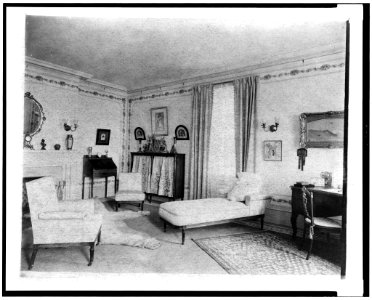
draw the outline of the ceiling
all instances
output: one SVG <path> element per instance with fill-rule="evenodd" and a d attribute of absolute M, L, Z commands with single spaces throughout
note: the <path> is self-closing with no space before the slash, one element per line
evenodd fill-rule
<path fill-rule="evenodd" d="M 291 53 L 295 54 L 301 51 L 344 43 L 345 29 L 344 22 L 337 20 L 311 22 L 311 18 L 297 19 L 293 22 L 281 21 L 270 22 L 269 18 L 258 18 L 251 14 L 251 17 L 237 19 L 209 18 L 152 18 L 148 17 L 128 18 L 71 17 L 57 16 L 26 16 L 26 55 L 35 58 L 91 74 L 94 78 L 124 86 L 130 91 L 136 89 L 197 76 L 244 67 L 274 60 Z M 310 11 L 304 15 L 311 15 Z"/>

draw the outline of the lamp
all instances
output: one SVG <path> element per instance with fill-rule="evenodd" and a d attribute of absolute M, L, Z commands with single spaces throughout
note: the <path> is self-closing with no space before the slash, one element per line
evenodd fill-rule
<path fill-rule="evenodd" d="M 273 132 L 277 131 L 279 124 L 279 119 L 277 118 L 275 118 L 275 123 L 271 125 L 266 125 L 267 123 L 262 121 L 261 126 L 265 132 L 269 132 L 267 131 Z"/>
<path fill-rule="evenodd" d="M 75 119 L 71 125 L 68 125 L 66 120 L 64 123 L 64 127 L 65 131 L 72 131 L 72 132 L 76 130 L 78 126 L 78 121 L 76 120 Z"/>

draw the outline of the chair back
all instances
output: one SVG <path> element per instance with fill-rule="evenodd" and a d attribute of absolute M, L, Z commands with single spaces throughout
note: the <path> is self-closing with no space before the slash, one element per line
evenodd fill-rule
<path fill-rule="evenodd" d="M 309 218 L 311 221 L 311 225 L 314 225 L 313 214 L 313 193 L 306 188 L 307 187 L 302 187 L 302 212 L 305 218 Z"/>
<path fill-rule="evenodd" d="M 38 214 L 46 210 L 51 206 L 57 205 L 58 201 L 55 185 L 54 177 L 43 177 L 38 179 L 27 182 L 26 181 L 27 196 L 30 210 L 31 220 L 35 220 L 38 218 Z"/>
<path fill-rule="evenodd" d="M 120 173 L 119 176 L 119 191 L 122 190 L 131 190 L 142 191 L 142 174 L 140 173 Z"/>

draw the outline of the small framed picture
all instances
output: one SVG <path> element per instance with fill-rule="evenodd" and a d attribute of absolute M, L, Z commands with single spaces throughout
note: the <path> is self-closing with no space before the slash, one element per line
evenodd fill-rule
<path fill-rule="evenodd" d="M 97 129 L 96 144 L 97 145 L 109 145 L 110 135 L 110 130 L 108 129 Z"/>
<path fill-rule="evenodd" d="M 264 141 L 264 160 L 267 161 L 281 161 L 282 159 L 282 141 L 280 140 L 266 140 L 268 141 Z"/>
<path fill-rule="evenodd" d="M 136 127 L 134 131 L 135 139 L 138 140 L 144 140 L 146 139 L 144 130 L 142 128 L 138 127 L 137 128 Z"/>
<path fill-rule="evenodd" d="M 175 132 L 175 136 L 177 140 L 189 140 L 189 135 L 188 131 L 186 127 L 182 125 L 180 125 L 176 127 Z"/>
<path fill-rule="evenodd" d="M 158 136 L 164 135 L 168 135 L 168 118 L 167 107 L 163 107 L 159 108 L 155 108 L 151 109 L 151 117 L 152 133 Z"/>

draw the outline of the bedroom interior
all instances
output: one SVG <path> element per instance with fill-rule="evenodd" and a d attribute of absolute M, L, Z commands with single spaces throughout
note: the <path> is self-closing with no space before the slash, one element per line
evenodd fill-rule
<path fill-rule="evenodd" d="M 22 217 L 20 263 L 20 277 L 29 278 L 98 274 L 227 275 L 319 275 L 339 279 L 347 278 L 349 265 L 346 203 L 347 177 L 345 173 L 344 144 L 348 128 L 345 106 L 345 86 L 347 70 L 347 25 L 346 21 L 286 22 L 264 27 L 265 21 L 228 23 L 208 20 L 146 19 L 109 19 L 27 15 L 25 21 L 24 110 L 22 181 L 22 199 L 19 205 Z M 44 187 L 52 178 L 55 186 L 54 192 Z M 90 209 L 80 209 L 80 203 L 89 203 Z"/>

